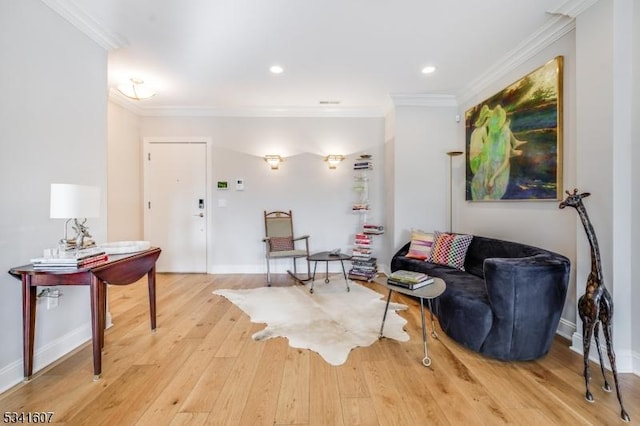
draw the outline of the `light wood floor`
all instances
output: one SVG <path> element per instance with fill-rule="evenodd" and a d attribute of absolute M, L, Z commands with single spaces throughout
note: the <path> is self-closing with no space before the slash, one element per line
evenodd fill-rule
<path fill-rule="evenodd" d="M 88 344 L 36 374 L 30 382 L 21 384 L 0 395 L 0 411 L 53 411 L 53 422 L 72 425 L 97 424 L 121 425 L 204 424 L 237 425 L 277 424 L 282 425 L 490 425 L 503 424 L 538 425 L 623 425 L 615 392 L 607 393 L 601 389 L 602 379 L 598 366 L 592 365 L 594 403 L 585 402 L 581 357 L 569 350 L 567 341 L 557 337 L 548 356 L 535 362 L 505 363 L 488 359 L 461 347 L 440 332 L 440 340 L 429 340 L 433 363 L 430 368 L 423 367 L 419 308 L 413 299 L 397 296 L 395 300 L 409 305 L 410 309 L 402 313 L 408 321 L 406 328 L 412 340 L 403 343 L 388 339 L 352 351 L 346 364 L 332 367 L 314 352 L 290 348 L 283 338 L 254 342 L 250 336 L 264 326 L 251 323 L 245 314 L 225 299 L 211 293 L 218 288 L 248 288 L 264 285 L 264 277 L 259 275 L 159 274 L 158 279 L 158 331 L 150 334 L 145 282 L 110 288 L 109 300 L 114 326 L 107 331 L 103 359 L 103 377 L 93 382 L 91 348 Z M 633 424 L 640 424 L 640 377 L 625 373 L 621 378 L 624 401 Z M 286 276 L 276 278 L 275 285 L 292 285 Z"/>

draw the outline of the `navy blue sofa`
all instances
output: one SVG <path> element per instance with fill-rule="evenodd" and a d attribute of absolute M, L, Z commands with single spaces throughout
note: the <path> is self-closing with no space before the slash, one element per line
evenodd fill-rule
<path fill-rule="evenodd" d="M 438 317 L 441 328 L 449 337 L 470 349 L 499 360 L 531 360 L 539 358 L 548 353 L 558 326 L 566 296 L 570 271 L 570 261 L 564 256 L 539 248 L 513 242 L 478 236 L 474 236 L 466 254 L 464 271 L 450 267 L 406 257 L 410 243 L 401 248 L 392 258 L 391 270 L 409 270 L 423 272 L 443 279 L 447 285 L 445 292 L 433 301 L 434 314 Z"/>

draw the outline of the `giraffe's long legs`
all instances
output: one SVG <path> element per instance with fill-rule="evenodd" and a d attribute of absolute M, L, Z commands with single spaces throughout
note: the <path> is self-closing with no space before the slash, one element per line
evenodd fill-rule
<path fill-rule="evenodd" d="M 611 388 L 609 384 L 605 373 L 605 369 L 599 338 L 599 333 L 600 321 L 596 321 L 594 325 L 594 337 L 599 358 L 600 363 L 600 367 L 602 374 L 604 382 L 602 388 L 607 392 L 611 392 Z M 607 327 L 603 326 L 603 330 Z"/>
<path fill-rule="evenodd" d="M 630 422 L 630 417 L 624 408 L 623 404 L 622 397 L 619 386 L 618 378 L 615 360 L 615 354 L 612 346 L 611 339 L 611 325 L 609 321 L 605 322 L 607 323 L 603 323 L 603 332 L 605 337 L 608 355 L 614 379 L 614 383 L 616 390 L 618 400 L 620 405 L 621 411 L 621 418 L 626 422 Z"/>
<path fill-rule="evenodd" d="M 589 362 L 589 355 L 591 339 L 594 326 L 593 322 L 590 318 L 582 317 L 583 325 L 583 348 L 584 370 L 585 387 L 586 387 L 585 395 L 585 399 L 590 402 L 593 402 L 593 397 L 590 391 L 589 386 L 590 379 Z"/>

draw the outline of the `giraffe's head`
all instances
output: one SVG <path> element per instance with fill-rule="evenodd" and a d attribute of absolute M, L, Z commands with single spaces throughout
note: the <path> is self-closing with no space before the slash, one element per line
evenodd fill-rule
<path fill-rule="evenodd" d="M 562 209 L 568 206 L 571 207 L 576 207 L 582 203 L 582 199 L 591 195 L 587 192 L 581 193 L 579 194 L 577 189 L 574 189 L 573 192 L 566 191 L 567 196 L 564 201 L 559 204 L 559 208 Z"/>

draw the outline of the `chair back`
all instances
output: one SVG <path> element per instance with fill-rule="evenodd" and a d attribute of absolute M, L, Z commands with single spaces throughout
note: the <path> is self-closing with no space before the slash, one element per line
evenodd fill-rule
<path fill-rule="evenodd" d="M 282 251 L 293 250 L 293 236 L 292 215 L 291 211 L 286 212 L 282 211 L 278 211 L 268 212 L 264 211 L 265 231 L 266 236 L 269 240 L 270 251 Z"/>

